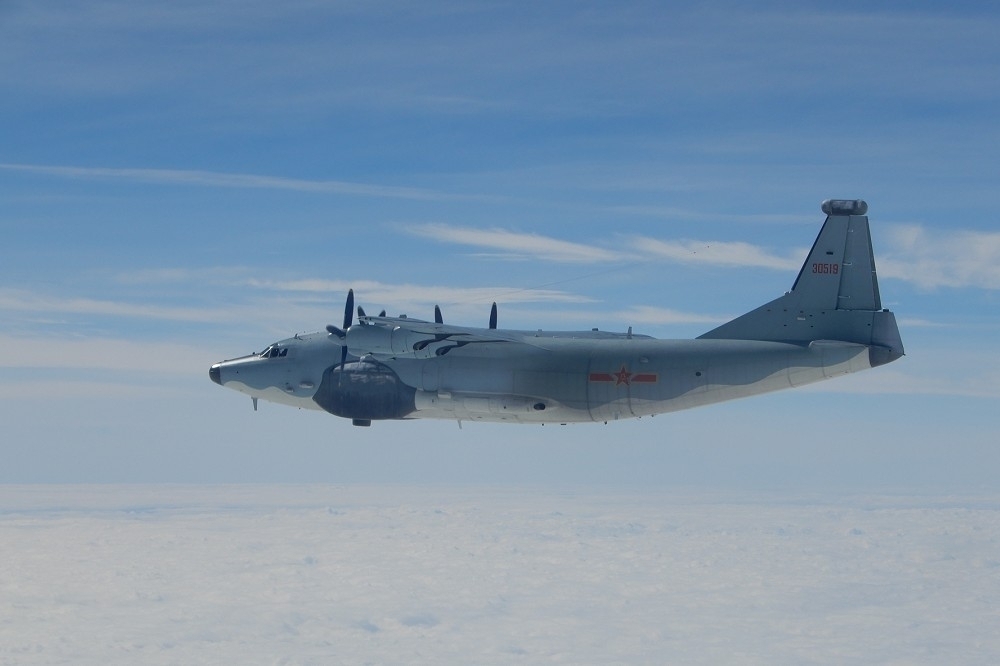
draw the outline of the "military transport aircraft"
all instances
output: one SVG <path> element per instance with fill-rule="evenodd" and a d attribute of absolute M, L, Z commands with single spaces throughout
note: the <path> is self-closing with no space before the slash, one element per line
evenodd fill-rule
<path fill-rule="evenodd" d="M 370 316 L 359 306 L 355 323 L 353 290 L 348 293 L 342 326 L 278 341 L 259 353 L 216 363 L 209 370 L 212 381 L 250 395 L 256 410 L 258 399 L 304 408 L 323 410 L 366 427 L 374 420 L 427 418 L 517 423 L 605 422 L 668 412 L 798 386 L 889 363 L 904 354 L 894 315 L 881 306 L 865 202 L 861 200 L 826 200 L 821 207 L 827 218 L 790 292 L 692 340 L 662 340 L 643 335 L 597 331 L 565 332 L 507 330 L 498 328 L 494 302 L 487 329 L 446 325 L 436 305 L 434 323 L 406 317 Z"/>

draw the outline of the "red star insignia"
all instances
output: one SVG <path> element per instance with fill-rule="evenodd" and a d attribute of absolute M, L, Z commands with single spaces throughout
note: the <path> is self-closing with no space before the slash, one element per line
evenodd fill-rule
<path fill-rule="evenodd" d="M 590 382 L 602 382 L 613 383 L 617 386 L 645 383 L 658 383 L 658 374 L 654 373 L 630 373 L 623 363 L 620 370 L 614 373 L 596 372 L 590 373 L 588 377 Z"/>

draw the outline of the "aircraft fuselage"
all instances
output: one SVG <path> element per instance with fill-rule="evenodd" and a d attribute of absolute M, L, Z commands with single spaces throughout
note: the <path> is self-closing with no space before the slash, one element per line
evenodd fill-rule
<path fill-rule="evenodd" d="M 271 345 L 281 351 L 269 357 L 254 355 L 217 364 L 219 383 L 257 398 L 307 409 L 321 409 L 354 420 L 421 418 L 528 423 L 604 422 L 669 412 L 797 386 L 872 367 L 868 346 L 854 343 L 816 341 L 804 344 L 737 340 L 659 340 L 641 336 L 603 334 L 599 338 L 583 333 L 573 335 L 501 331 L 505 336 L 527 336 L 534 345 L 487 341 L 431 359 L 351 357 L 342 369 L 336 362 L 341 348 L 325 332 L 300 336 Z"/>

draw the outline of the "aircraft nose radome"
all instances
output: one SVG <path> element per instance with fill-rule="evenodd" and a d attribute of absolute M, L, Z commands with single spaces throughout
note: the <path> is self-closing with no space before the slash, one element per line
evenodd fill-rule
<path fill-rule="evenodd" d="M 221 379 L 221 371 L 220 364 L 216 364 L 211 366 L 209 371 L 209 375 L 212 381 L 220 385 L 222 384 Z"/>

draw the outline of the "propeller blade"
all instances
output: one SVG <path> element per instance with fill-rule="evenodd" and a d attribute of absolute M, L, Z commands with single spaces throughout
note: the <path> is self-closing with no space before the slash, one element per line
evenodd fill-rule
<path fill-rule="evenodd" d="M 489 329 L 497 329 L 497 320 L 498 316 L 497 305 L 495 301 L 492 305 L 489 322 Z"/>
<path fill-rule="evenodd" d="M 380 311 L 379 317 L 386 317 L 386 309 L 385 311 L 384 309 Z"/>
<path fill-rule="evenodd" d="M 340 365 L 342 369 L 345 367 L 348 353 L 347 336 L 347 331 L 351 326 L 353 322 L 354 306 L 354 296 L 353 289 L 349 289 L 345 305 L 343 328 L 339 328 L 331 324 L 326 326 L 326 330 L 332 335 L 336 336 L 342 341 Z M 363 309 L 359 306 L 359 316 L 364 316 Z M 338 375 L 338 382 L 342 379 Z"/>
<path fill-rule="evenodd" d="M 349 289 L 345 305 L 344 318 L 344 343 L 341 347 L 341 368 L 345 368 L 348 352 L 348 347 L 346 343 L 346 333 L 353 323 L 354 307 L 354 296 L 353 289 Z"/>
<path fill-rule="evenodd" d="M 367 316 L 363 308 L 359 305 L 357 308 L 357 313 L 359 318 Z"/>
<path fill-rule="evenodd" d="M 326 326 L 326 330 L 331 334 L 336 336 L 341 339 L 346 339 L 346 331 L 351 325 L 353 320 L 352 315 L 353 315 L 354 301 L 353 289 L 349 289 L 344 315 L 343 328 L 339 328 L 331 324 Z"/>
<path fill-rule="evenodd" d="M 353 289 L 349 289 L 349 290 L 345 307 L 343 329 L 346 331 L 351 325 L 353 320 L 354 304 L 354 296 Z"/>
<path fill-rule="evenodd" d="M 435 323 L 439 324 L 443 324 L 443 316 L 441 311 L 438 305 L 435 305 L 434 313 L 435 317 Z"/>

